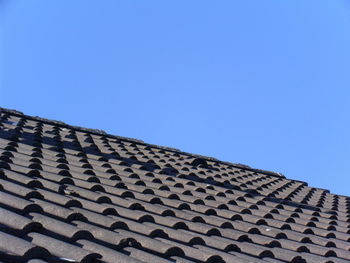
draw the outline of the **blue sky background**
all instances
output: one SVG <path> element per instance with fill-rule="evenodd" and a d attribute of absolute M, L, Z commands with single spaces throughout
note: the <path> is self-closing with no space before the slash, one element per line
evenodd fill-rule
<path fill-rule="evenodd" d="M 258 168 L 282 172 L 289 178 L 307 181 L 309 185 L 329 189 L 334 193 L 350 195 L 349 163 L 350 157 L 350 2 L 345 0 L 327 1 L 268 0 L 214 1 L 140 1 L 94 1 L 0 0 L 0 104 L 4 107 L 17 109 L 27 114 L 60 120 L 69 124 L 103 129 L 109 133 L 141 139 L 147 142 L 179 148 L 184 151 L 215 157 L 222 160 L 246 164 Z"/>

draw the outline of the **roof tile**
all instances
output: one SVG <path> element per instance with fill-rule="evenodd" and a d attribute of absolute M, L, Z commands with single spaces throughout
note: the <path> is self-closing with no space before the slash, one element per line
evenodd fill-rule
<path fill-rule="evenodd" d="M 44 247 L 49 250 L 51 254 L 56 256 L 61 257 L 80 262 L 85 263 L 93 262 L 96 259 L 101 258 L 100 254 L 89 251 L 62 241 L 52 238 L 48 236 L 33 232 L 28 234 L 28 238 L 30 238 L 32 243 L 40 246 Z"/>

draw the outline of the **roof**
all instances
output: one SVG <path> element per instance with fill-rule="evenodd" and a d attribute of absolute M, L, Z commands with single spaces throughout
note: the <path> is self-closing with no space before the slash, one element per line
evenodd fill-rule
<path fill-rule="evenodd" d="M 140 263 L 177 262 L 181 263 L 202 262 L 272 262 L 350 262 L 350 197 L 332 194 L 327 190 L 310 187 L 304 182 L 288 179 L 278 173 L 254 169 L 248 166 L 220 161 L 214 158 L 190 154 L 176 149 L 148 144 L 138 140 L 110 135 L 102 131 L 71 126 L 64 123 L 25 115 L 20 112 L 0 108 L 0 261 L 40 263 L 47 262 L 127 262 Z"/>

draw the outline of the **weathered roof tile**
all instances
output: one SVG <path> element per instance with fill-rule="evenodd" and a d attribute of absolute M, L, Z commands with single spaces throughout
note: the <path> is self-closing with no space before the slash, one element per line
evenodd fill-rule
<path fill-rule="evenodd" d="M 42 247 L 45 247 L 51 254 L 61 258 L 65 258 L 83 263 L 87 263 L 94 262 L 95 259 L 101 258 L 100 254 L 89 251 L 65 242 L 52 238 L 48 236 L 33 232 L 28 234 L 28 238 L 30 239 L 32 243 Z"/>

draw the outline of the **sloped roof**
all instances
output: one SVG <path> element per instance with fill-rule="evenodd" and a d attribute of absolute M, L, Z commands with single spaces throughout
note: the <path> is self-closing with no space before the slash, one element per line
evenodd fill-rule
<path fill-rule="evenodd" d="M 147 262 L 151 263 L 166 262 L 190 263 L 195 262 L 318 262 L 350 262 L 350 197 L 331 194 L 328 190 L 310 187 L 304 182 L 288 179 L 277 173 L 254 169 L 244 165 L 223 162 L 215 159 L 182 152 L 176 149 L 147 144 L 138 140 L 109 135 L 102 131 L 70 126 L 63 123 L 25 115 L 16 111 L 1 109 L 0 134 L 0 262 L 47 262 Z"/>

